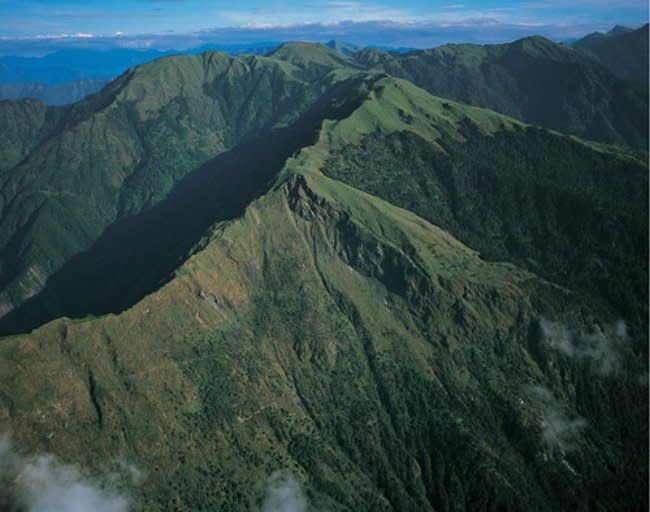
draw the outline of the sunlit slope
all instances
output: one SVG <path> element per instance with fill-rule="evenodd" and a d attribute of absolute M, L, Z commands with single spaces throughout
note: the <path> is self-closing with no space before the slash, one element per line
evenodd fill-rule
<path fill-rule="evenodd" d="M 58 320 L 28 335 L 4 339 L 1 348 L 0 397 L 2 424 L 25 450 L 51 450 L 68 459 L 98 467 L 119 455 L 135 463 L 150 476 L 137 492 L 139 510 L 212 508 L 250 511 L 259 497 L 259 482 L 276 469 L 289 469 L 305 482 L 311 499 L 331 510 L 436 510 L 441 508 L 545 510 L 567 507 L 586 511 L 592 503 L 612 511 L 644 502 L 643 452 L 646 390 L 635 379 L 598 377 L 588 363 L 571 363 L 546 343 L 538 326 L 540 317 L 562 320 L 570 325 L 600 329 L 616 318 L 610 310 L 590 310 L 582 298 L 507 264 L 488 263 L 444 232 L 411 213 L 293 164 L 285 182 L 251 205 L 241 219 L 214 227 L 204 249 L 192 256 L 167 285 L 122 314 L 83 321 Z M 543 442 L 545 410 L 531 395 L 532 386 L 543 386 L 556 395 L 562 415 L 585 417 L 591 426 L 575 439 L 572 449 L 556 451 Z M 626 372 L 640 372 L 628 348 L 622 347 Z"/>
<path fill-rule="evenodd" d="M 647 148 L 648 95 L 647 91 L 638 91 L 634 86 L 618 78 L 595 61 L 566 46 L 558 44 L 541 37 L 529 37 L 512 43 L 497 45 L 447 45 L 429 50 L 416 51 L 406 54 L 389 54 L 371 50 L 363 50 L 352 57 L 355 63 L 408 80 L 436 95 L 498 111 L 529 123 L 599 141 Z M 641 63 L 646 56 L 643 52 L 633 52 L 632 58 Z"/>
<path fill-rule="evenodd" d="M 9 141 L 3 147 L 0 180 L 0 314 L 6 313 L 41 290 L 49 277 L 73 256 L 85 250 L 115 221 L 148 210 L 162 200 L 178 181 L 213 157 L 234 147 L 246 137 L 258 136 L 273 126 L 290 123 L 316 100 L 325 87 L 321 82 L 306 83 L 295 75 L 291 64 L 258 57 L 232 57 L 212 52 L 197 56 L 167 57 L 130 70 L 97 94 L 64 110 L 45 138 L 41 135 L 55 111 L 34 102 L 0 102 L 0 107 L 9 113 L 0 123 L 0 136 Z"/>
<path fill-rule="evenodd" d="M 6 114 L 0 122 L 0 137 L 3 142 L 0 158 L 0 229 L 0 314 L 5 316 L 46 290 L 48 281 L 68 263 L 94 247 L 107 230 L 119 222 L 158 206 L 181 180 L 216 157 L 232 150 L 244 150 L 249 145 L 264 146 L 270 130 L 299 125 L 300 117 L 337 83 L 365 73 L 387 72 L 406 78 L 436 94 L 496 109 L 527 121 L 598 139 L 635 145 L 647 137 L 646 122 L 636 125 L 648 103 L 597 65 L 572 50 L 539 38 L 530 38 L 507 45 L 478 47 L 469 45 L 451 46 L 401 56 L 367 49 L 348 59 L 326 46 L 301 43 L 285 44 L 267 57 L 230 57 L 217 53 L 163 58 L 131 70 L 88 99 L 69 107 L 52 110 L 33 102 L 1 102 L 0 107 Z M 521 153 L 538 148 L 551 160 L 556 142 L 548 144 L 524 138 Z M 512 159 L 499 149 L 492 155 L 481 153 L 481 159 L 504 160 L 499 166 L 511 167 Z M 392 126 L 399 132 L 412 114 L 408 102 L 400 107 L 404 117 Z M 512 123 L 497 116 L 485 114 L 481 124 Z M 428 124 L 444 123 L 453 112 L 435 114 Z M 532 255 L 532 263 L 545 268 L 547 258 Z M 486 251 L 457 231 L 462 241 Z M 421 121 L 409 131 L 420 136 Z M 495 257 L 507 257 L 502 249 Z M 603 225 L 598 217 L 592 224 Z M 435 129 L 444 134 L 444 125 Z"/>
<path fill-rule="evenodd" d="M 528 123 L 580 136 L 586 139 L 647 149 L 648 93 L 633 82 L 620 77 L 615 70 L 604 67 L 596 60 L 570 47 L 536 36 L 505 44 L 493 45 L 460 44 L 402 53 L 388 52 L 366 47 L 347 58 L 324 45 L 305 43 L 288 43 L 271 53 L 269 57 L 296 65 L 303 77 L 319 77 L 328 71 L 349 72 L 361 69 L 370 72 L 383 72 L 396 77 L 406 79 L 434 95 L 477 106 L 491 109 Z M 620 63 L 647 61 L 647 51 L 637 44 L 629 46 Z"/>
<path fill-rule="evenodd" d="M 590 144 L 552 132 L 527 126 L 490 111 L 470 107 L 435 97 L 403 80 L 385 78 L 372 82 L 365 102 L 345 119 L 325 123 L 318 143 L 310 151 L 321 155 L 314 167 L 324 173 L 414 212 L 450 232 L 489 259 L 510 261 L 546 277 L 561 285 L 584 290 L 609 302 L 629 321 L 636 323 L 643 333 L 647 314 L 648 194 L 648 168 L 643 156 L 615 148 Z"/>

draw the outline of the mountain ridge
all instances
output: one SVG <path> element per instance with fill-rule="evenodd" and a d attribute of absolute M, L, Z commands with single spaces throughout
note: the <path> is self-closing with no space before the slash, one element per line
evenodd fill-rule
<path fill-rule="evenodd" d="M 648 93 L 648 48 L 649 40 L 648 36 L 649 24 L 645 25 L 635 30 L 630 29 L 624 30 L 615 30 L 616 28 L 606 34 L 597 33 L 588 35 L 574 43 L 573 47 L 584 54 L 594 59 L 617 76 L 634 84 L 640 91 Z"/>
<path fill-rule="evenodd" d="M 21 453 L 49 453 L 115 479 L 126 460 L 146 477 L 130 490 L 131 506 L 139 510 L 263 510 L 263 482 L 280 470 L 304 485 L 311 506 L 331 510 L 630 510 L 647 508 L 647 257 L 648 169 L 644 151 L 598 144 L 526 124 L 496 112 L 437 97 L 403 78 L 336 65 L 344 57 L 318 47 L 301 52 L 295 45 L 282 48 L 282 59 L 215 55 L 166 58 L 130 71 L 47 124 L 42 120 L 49 110 L 37 102 L 19 102 L 8 107 L 36 109 L 26 137 L 9 125 L 21 163 L 1 171 L 0 266 L 3 289 L 16 269 L 42 281 L 40 289 L 2 318 L 2 330 L 17 334 L 0 338 L 0 429 L 10 434 Z M 24 509 L 18 475 L 0 478 L 0 508 Z M 66 244 L 71 255 L 59 253 L 59 267 L 34 275 L 34 268 Z"/>
<path fill-rule="evenodd" d="M 594 503 L 609 509 L 635 503 L 641 478 L 626 471 L 620 493 L 605 493 L 587 469 L 598 460 L 618 465 L 622 452 L 610 445 L 604 452 L 601 440 L 622 421 L 589 405 L 589 400 L 565 388 L 562 371 L 584 383 L 590 368 L 567 365 L 535 329 L 539 313 L 576 322 L 596 322 L 578 296 L 506 264 L 484 262 L 448 234 L 410 213 L 323 176 L 294 168 L 271 192 L 249 206 L 239 220 L 216 225 L 203 249 L 192 256 L 165 286 L 120 315 L 78 321 L 58 320 L 27 336 L 7 338 L 1 348 L 5 379 L 0 381 L 2 421 L 22 444 L 54 449 L 66 458 L 92 444 L 95 453 L 121 453 L 156 475 L 134 493 L 138 508 L 155 511 L 171 500 L 188 510 L 200 503 L 242 511 L 255 506 L 255 481 L 276 468 L 290 468 L 305 480 L 311 499 L 327 503 L 330 509 L 429 510 L 454 502 L 470 507 L 571 504 L 581 511 Z M 540 430 L 544 410 L 527 393 L 531 382 L 554 389 L 568 414 L 585 414 L 594 425 L 572 450 L 555 456 L 545 450 Z M 628 429 L 642 421 L 631 412 L 636 393 L 618 405 L 625 408 Z M 73 436 L 63 436 L 59 426 L 74 411 Z M 164 432 L 141 421 L 145 417 L 163 418 Z M 617 393 L 617 381 L 602 381 L 600 393 Z M 96 384 L 92 403 L 86 385 L 89 373 Z M 491 341 L 513 336 L 517 342 L 480 342 L 484 335 Z M 510 426 L 494 423 L 499 414 L 506 414 Z M 420 438 L 404 437 L 407 429 L 420 431 Z M 507 367 L 509 382 L 503 384 L 498 374 Z M 44 412 L 44 419 L 33 419 L 34 407 Z M 10 408 L 4 396 L 20 397 Z M 469 467 L 465 461 L 476 458 L 484 463 Z M 354 395 L 348 386 L 351 380 L 359 386 Z M 39 367 L 38 379 L 25 379 Z M 61 387 L 58 375 L 69 375 Z"/>

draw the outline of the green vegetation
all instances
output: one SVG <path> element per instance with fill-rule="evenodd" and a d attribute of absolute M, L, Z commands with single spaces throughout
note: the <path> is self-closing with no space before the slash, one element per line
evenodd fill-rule
<path fill-rule="evenodd" d="M 333 511 L 534 510 L 617 511 L 647 509 L 648 397 L 647 375 L 648 173 L 646 152 L 594 143 L 529 126 L 498 113 L 434 96 L 405 80 L 348 66 L 339 53 L 313 45 L 285 45 L 270 57 L 172 57 L 132 70 L 83 102 L 61 110 L 53 132 L 41 115 L 31 114 L 40 124 L 13 152 L 33 150 L 20 163 L 0 172 L 0 280 L 6 312 L 0 328 L 15 335 L 0 339 L 0 425 L 24 452 L 52 452 L 69 461 L 107 472 L 118 456 L 136 464 L 148 477 L 132 494 L 135 510 L 258 510 L 266 477 L 277 470 L 289 470 L 303 482 L 314 506 Z M 530 59 L 562 60 L 566 49 L 535 39 L 517 43 Z M 466 65 L 496 49 L 467 48 L 462 58 Z M 368 61 L 389 62 L 399 57 L 374 51 Z"/>
<path fill-rule="evenodd" d="M 330 157 L 321 167 L 326 174 L 414 212 L 450 232 L 489 259 L 510 261 L 561 284 L 583 289 L 608 301 L 629 319 L 645 325 L 648 272 L 644 255 L 648 254 L 648 219 L 638 214 L 648 209 L 648 166 L 608 148 L 598 148 L 544 130 L 522 126 L 489 113 L 429 97 L 427 102 L 420 100 L 415 105 L 429 107 L 422 111 L 410 106 L 404 92 L 413 86 L 392 80 L 384 80 L 374 90 L 381 90 L 381 100 L 368 103 L 321 138 L 330 141 Z M 379 105 L 383 113 L 368 114 L 369 105 Z"/>
<path fill-rule="evenodd" d="M 50 84 L 39 82 L 23 82 L 0 84 L 0 99 L 17 99 L 28 98 L 37 99 L 48 105 L 61 105 L 70 104 L 82 100 L 89 94 L 97 92 L 111 80 L 104 78 L 100 79 L 89 79 L 66 82 L 59 84 Z"/>
<path fill-rule="evenodd" d="M 48 278 L 74 256 L 90 248 L 105 230 L 115 222 L 147 210 L 159 203 L 179 180 L 217 155 L 278 125 L 287 125 L 315 102 L 329 85 L 330 77 L 318 82 L 305 82 L 296 76 L 298 70 L 289 64 L 259 57 L 232 58 L 215 52 L 193 57 L 169 57 L 130 71 L 95 95 L 64 110 L 47 109 L 37 102 L 2 103 L 9 114 L 2 132 L 11 144 L 5 145 L 7 167 L 12 167 L 31 148 L 36 147 L 23 162 L 0 174 L 0 253 L 0 314 L 7 313 L 42 290 Z M 51 117 L 50 112 L 60 112 L 61 121 L 55 130 L 43 139 L 41 126 Z"/>
<path fill-rule="evenodd" d="M 262 139 L 271 129 L 291 126 L 333 86 L 361 74 L 387 73 L 410 80 L 433 94 L 496 110 L 528 122 L 594 139 L 645 148 L 647 136 L 647 96 L 633 90 L 591 60 L 570 49 L 538 37 L 498 46 L 456 45 L 403 55 L 365 49 L 348 58 L 327 46 L 302 43 L 285 44 L 266 57 L 244 56 L 233 58 L 212 51 L 198 56 L 167 57 L 132 69 L 96 94 L 77 104 L 60 108 L 47 108 L 36 102 L 1 102 L 1 119 L 0 189 L 0 316 L 8 313 L 43 291 L 46 282 L 72 258 L 90 249 L 113 223 L 145 212 L 159 204 L 180 180 L 218 155 Z"/>
<path fill-rule="evenodd" d="M 0 101 L 0 177 L 3 172 L 17 165 L 44 139 L 54 130 L 63 113 L 63 109 L 55 108 L 49 108 L 41 102 L 34 100 L 22 100 L 20 101 Z"/>
<path fill-rule="evenodd" d="M 611 74 L 594 61 L 571 49 L 540 37 L 531 37 L 505 45 L 449 45 L 429 50 L 413 52 L 405 55 L 374 52 L 372 57 L 367 50 L 360 53 L 356 62 L 360 65 L 366 63 L 391 75 L 406 79 L 435 95 L 474 105 L 489 108 L 529 123 L 599 141 L 647 148 L 648 91 L 640 92 Z M 631 57 L 636 62 L 642 61 L 642 55 L 632 51 Z"/>
<path fill-rule="evenodd" d="M 641 92 L 648 93 L 649 58 L 648 49 L 649 42 L 648 35 L 649 25 L 647 24 L 640 28 L 635 30 L 616 27 L 606 34 L 598 33 L 591 34 L 573 44 L 573 47 L 582 53 L 596 60 L 620 78 L 636 85 Z"/>
<path fill-rule="evenodd" d="M 633 77 L 623 76 L 617 71 L 610 72 L 589 55 L 541 37 L 530 37 L 512 43 L 499 45 L 448 45 L 432 49 L 401 54 L 366 48 L 348 58 L 322 45 L 302 43 L 286 44 L 271 54 L 272 58 L 289 62 L 301 68 L 307 77 L 322 76 L 328 69 L 361 69 L 372 72 L 384 72 L 396 77 L 406 79 L 434 95 L 494 110 L 528 123 L 598 141 L 647 149 L 648 87 L 638 89 Z M 647 47 L 637 42 L 626 46 L 627 56 L 619 62 L 647 62 Z M 634 67 L 642 74 L 643 65 Z"/>
<path fill-rule="evenodd" d="M 215 226 L 204 249 L 192 256 L 169 283 L 120 315 L 81 322 L 58 320 L 27 336 L 5 338 L 1 348 L 0 410 L 19 444 L 29 450 L 42 449 L 95 465 L 119 453 L 150 475 L 135 495 L 137 509 L 150 510 L 254 509 L 259 498 L 258 483 L 276 469 L 288 468 L 304 481 L 312 500 L 334 510 L 433 510 L 438 508 L 544 510 L 568 507 L 576 510 L 632 508 L 645 500 L 645 460 L 647 393 L 634 379 L 598 378 L 586 364 L 568 361 L 545 342 L 537 326 L 540 315 L 595 329 L 615 318 L 613 312 L 591 310 L 580 296 L 545 282 L 508 264 L 484 262 L 476 253 L 413 214 L 320 175 L 293 162 L 287 180 L 247 208 L 240 220 Z M 553 455 L 542 443 L 544 410 L 529 394 L 534 384 L 553 390 L 566 414 L 585 416 L 591 425 L 572 450 Z M 632 375 L 642 369 L 624 346 L 626 369 Z M 89 373 L 95 382 L 92 394 L 88 387 Z"/>

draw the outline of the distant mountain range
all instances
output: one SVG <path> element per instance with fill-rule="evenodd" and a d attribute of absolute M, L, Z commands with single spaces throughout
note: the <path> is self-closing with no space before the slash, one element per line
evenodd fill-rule
<path fill-rule="evenodd" d="M 260 510 L 260 483 L 277 471 L 291 471 L 316 509 L 392 511 L 477 510 L 645 510 L 648 497 L 648 198 L 647 95 L 573 48 L 533 36 L 507 45 L 452 45 L 402 54 L 367 48 L 348 55 L 325 45 L 287 42 L 262 56 L 213 53 L 168 56 L 132 67 L 97 92 L 72 105 L 48 106 L 37 100 L 0 101 L 0 333 L 0 425 L 25 453 L 50 452 L 109 475 L 113 486 L 130 463 L 145 477 L 129 494 L 135 510 Z M 24 510 L 20 473 L 0 473 L 0 509 Z"/>
<path fill-rule="evenodd" d="M 126 69 L 177 52 L 171 51 L 117 49 L 113 50 L 74 50 L 58 51 L 40 58 L 12 57 L 0 57 L 0 99 L 36 98 L 50 104 L 65 104 L 80 100 L 86 94 L 97 92 L 106 81 L 123 73 Z M 606 34 L 592 34 L 574 43 L 573 47 L 586 56 L 598 62 L 619 78 L 633 84 L 647 97 L 648 55 L 648 25 L 636 30 L 618 26 Z M 210 50 L 221 51 L 233 55 L 246 54 L 263 55 L 278 47 L 279 43 L 268 42 L 251 45 L 235 45 L 201 46 L 185 53 L 198 54 Z M 325 45 L 349 57 L 361 50 L 358 46 L 344 42 L 332 40 Z M 499 109 L 497 98 L 486 101 L 472 97 L 471 93 L 457 94 L 458 99 Z M 378 50 L 393 53 L 418 53 L 415 49 L 374 47 Z M 535 115 L 522 117 L 512 107 L 507 113 L 535 122 L 539 122 Z M 486 46 L 465 45 L 465 51 L 471 47 L 486 49 L 511 46 L 507 45 Z M 431 92 L 443 94 L 448 92 L 449 87 L 441 88 L 439 84 L 430 87 L 438 89 Z M 464 45 L 450 45 L 429 51 L 433 52 Z M 582 133 L 578 127 L 559 128 L 578 133 Z M 491 87 L 477 84 L 477 90 Z M 358 61 L 369 58 L 366 54 Z M 373 52 L 368 48 L 364 53 Z M 492 62 L 489 66 L 500 65 Z M 600 94 L 596 89 L 593 94 Z M 485 94 L 477 92 L 473 95 Z"/>
<path fill-rule="evenodd" d="M 149 50 L 121 48 L 110 50 L 79 49 L 69 50 L 60 50 L 41 57 L 26 57 L 0 56 L 0 84 L 20 82 L 41 82 L 47 84 L 56 84 L 84 79 L 113 78 L 118 76 L 125 72 L 128 68 L 154 60 L 161 57 L 180 53 L 174 50 Z M 255 45 L 235 45 L 201 46 L 185 52 L 191 54 L 198 54 L 208 50 L 219 51 L 234 55 L 243 53 L 254 54 L 263 54 L 278 46 L 279 43 L 262 43 Z"/>

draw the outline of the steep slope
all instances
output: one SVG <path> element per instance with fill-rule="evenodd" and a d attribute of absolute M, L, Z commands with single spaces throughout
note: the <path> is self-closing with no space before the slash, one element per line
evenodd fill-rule
<path fill-rule="evenodd" d="M 609 73 L 591 59 L 573 50 L 540 37 L 531 37 L 513 43 L 500 45 L 451 45 L 402 55 L 363 51 L 351 58 L 358 64 L 374 64 L 371 69 L 380 69 L 391 75 L 406 79 L 435 95 L 478 106 L 489 108 L 529 123 L 595 140 L 647 148 L 647 93 L 641 93 Z"/>
<path fill-rule="evenodd" d="M 609 302 L 625 317 L 639 326 L 646 325 L 647 306 L 648 204 L 648 170 L 643 153 L 637 156 L 611 148 L 592 145 L 558 134 L 520 124 L 509 118 L 431 96 L 405 81 L 385 77 L 370 87 L 367 101 L 349 117 L 327 126 L 321 136 L 321 142 L 327 149 L 327 160 L 322 163 L 323 172 L 416 213 L 447 230 L 489 259 L 509 261 L 540 274 L 560 284 L 582 289 Z"/>
<path fill-rule="evenodd" d="M 67 460 L 108 470 L 118 457 L 132 462 L 149 477 L 133 494 L 137 510 L 197 509 L 256 510 L 262 481 L 276 470 L 289 470 L 304 481 L 314 505 L 332 510 L 553 510 L 622 510 L 645 506 L 647 390 L 635 378 L 642 370 L 625 342 L 614 341 L 622 375 L 599 376 L 600 361 L 569 361 L 542 332 L 543 317 L 610 337 L 605 326 L 616 318 L 610 310 L 590 307 L 580 296 L 506 264 L 489 263 L 442 231 L 414 215 L 323 176 L 312 168 L 320 158 L 316 147 L 291 161 L 276 189 L 248 207 L 243 218 L 216 226 L 203 249 L 191 257 L 168 284 L 121 315 L 83 321 L 58 320 L 26 336 L 6 338 L 0 346 L 0 421 L 23 450 L 52 450 Z M 585 429 L 562 427 L 563 423 L 590 426 Z"/>
<path fill-rule="evenodd" d="M 635 30 L 625 29 L 621 27 L 616 27 L 606 34 L 598 33 L 591 34 L 573 44 L 574 48 L 597 61 L 620 78 L 636 85 L 639 89 L 647 94 L 648 90 L 649 60 L 648 48 L 649 44 L 648 31 L 650 26 L 646 25 Z"/>
<path fill-rule="evenodd" d="M 73 256 L 89 248 L 105 229 L 116 221 L 150 209 L 164 198 L 176 182 L 220 153 L 231 149 L 248 137 L 255 137 L 277 125 L 289 124 L 315 101 L 327 86 L 327 81 L 306 83 L 296 75 L 301 71 L 289 64 L 260 57 L 231 57 L 215 53 L 206 53 L 199 56 L 168 57 L 131 70 L 105 88 L 102 92 L 66 110 L 63 123 L 17 166 L 0 175 L 0 314 L 4 314 L 40 291 L 50 275 Z M 33 144 L 28 137 L 21 145 L 8 146 L 7 167 L 19 160 Z M 41 130 L 33 124 L 28 135 L 36 141 Z M 6 109 L 21 112 L 20 108 L 7 103 Z"/>
<path fill-rule="evenodd" d="M 106 230 L 87 251 L 65 262 L 43 289 L 0 322 L 3 332 L 22 332 L 59 316 L 80 316 L 120 311 L 160 285 L 210 224 L 238 213 L 278 171 L 286 158 L 305 144 L 309 144 L 323 118 L 341 119 L 331 127 L 327 122 L 320 139 L 327 149 L 327 161 L 323 163 L 324 173 L 413 211 L 449 231 L 488 259 L 509 261 L 540 274 L 557 283 L 582 290 L 608 302 L 639 329 L 643 325 L 647 303 L 646 289 L 647 219 L 641 212 L 647 211 L 647 168 L 641 155 L 592 145 L 523 125 L 505 116 L 436 98 L 402 80 L 359 75 L 333 87 L 289 127 L 264 132 L 221 155 L 180 181 L 176 191 L 154 208 L 126 218 Z M 119 268 L 118 277 L 106 278 L 105 267 Z"/>
<path fill-rule="evenodd" d="M 63 114 L 64 110 L 60 108 L 49 108 L 40 101 L 32 100 L 25 100 L 21 101 L 0 101 L 0 173 L 13 167 L 24 159 L 29 153 L 33 149 L 54 130 Z"/>
<path fill-rule="evenodd" d="M 30 98 L 39 100 L 48 105 L 64 105 L 74 103 L 83 99 L 90 94 L 97 92 L 111 80 L 109 79 L 87 79 L 67 82 L 59 84 L 48 84 L 41 82 L 23 82 L 4 84 L 0 84 L 0 99 L 17 99 Z"/>
<path fill-rule="evenodd" d="M 407 77 L 445 95 L 489 106 L 535 122 L 599 139 L 603 125 L 614 140 L 635 143 L 622 132 L 645 144 L 646 122 L 636 123 L 645 109 L 634 92 L 614 93 L 621 84 L 599 67 L 570 50 L 536 37 L 509 45 L 480 47 L 460 46 L 402 55 L 367 50 L 350 59 L 323 45 L 285 44 L 266 57 L 232 57 L 210 52 L 198 56 L 165 58 L 131 70 L 107 86 L 102 92 L 66 109 L 46 109 L 34 102 L 0 103 L 8 113 L 0 123 L 0 135 L 3 139 L 0 184 L 0 315 L 5 315 L 44 290 L 47 281 L 74 257 L 91 249 L 111 225 L 155 208 L 181 179 L 224 153 L 241 149 L 251 143 L 263 146 L 270 129 L 290 126 L 338 81 L 352 79 L 368 66 L 373 72 L 384 69 Z M 559 99 L 549 106 L 543 99 L 556 94 Z M 540 77 L 554 82 L 544 86 Z"/>
<path fill-rule="evenodd" d="M 0 333 L 26 332 L 52 319 L 62 316 L 81 317 L 91 314 L 102 314 L 121 311 L 160 286 L 178 266 L 209 227 L 216 222 L 238 216 L 250 201 L 268 189 L 287 159 L 297 150 L 316 141 L 323 118 L 337 119 L 348 116 L 364 100 L 366 76 L 359 76 L 332 86 L 316 103 L 289 126 L 264 130 L 259 135 L 246 137 L 244 143 L 218 155 L 180 180 L 166 197 L 153 207 L 139 214 L 120 219 L 105 230 L 89 249 L 73 257 L 51 276 L 42 290 L 0 320 Z"/>

